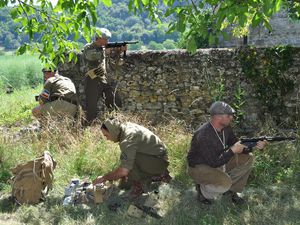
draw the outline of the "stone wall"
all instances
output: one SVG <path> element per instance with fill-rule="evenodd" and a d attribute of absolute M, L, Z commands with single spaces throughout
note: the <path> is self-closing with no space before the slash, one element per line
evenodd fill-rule
<path fill-rule="evenodd" d="M 250 83 L 243 72 L 239 58 L 239 51 L 232 49 L 199 49 L 196 54 L 191 55 L 187 52 L 182 50 L 174 51 L 148 51 L 128 52 L 125 62 L 116 73 L 110 73 L 117 84 L 118 91 L 122 97 L 124 111 L 149 115 L 152 119 L 157 120 L 174 117 L 184 120 L 193 127 L 196 126 L 208 118 L 207 112 L 210 105 L 218 95 L 223 95 L 222 99 L 233 105 L 237 100 L 235 96 L 236 91 L 239 85 L 245 91 L 243 99 L 246 102 L 240 110 L 246 112 L 245 116 L 244 127 L 256 127 L 259 123 L 269 119 L 276 118 L 277 125 L 285 127 L 294 127 L 295 121 L 299 121 L 298 108 L 300 104 L 298 97 L 299 93 L 300 75 L 300 49 L 294 49 L 293 60 L 293 65 L 285 73 L 295 81 L 295 90 L 291 90 L 291 93 L 285 96 L 284 115 L 280 111 L 268 111 L 257 97 L 252 86 L 256 84 Z M 264 49 L 258 49 L 257 58 Z M 263 67 L 263 61 L 262 64 L 256 66 Z"/>
<path fill-rule="evenodd" d="M 281 11 L 275 15 L 270 21 L 270 25 L 272 26 L 273 30 L 270 32 L 265 28 L 261 26 L 251 30 L 251 31 L 248 37 L 248 44 L 253 45 L 257 47 L 264 47 L 278 45 L 285 45 L 300 46 L 300 21 L 294 21 L 290 19 L 285 11 Z"/>
<path fill-rule="evenodd" d="M 259 26 L 254 29 L 251 29 L 247 38 L 247 44 L 252 45 L 258 47 L 268 47 L 278 45 L 289 45 L 293 46 L 298 47 L 300 46 L 300 21 L 292 20 L 288 17 L 287 11 L 282 10 L 273 16 L 271 20 L 270 19 L 270 24 L 273 29 L 271 32 L 263 26 Z M 222 47 L 237 47 L 245 45 L 245 41 L 241 38 L 236 38 L 232 37 L 229 41 L 222 41 L 219 46 Z"/>

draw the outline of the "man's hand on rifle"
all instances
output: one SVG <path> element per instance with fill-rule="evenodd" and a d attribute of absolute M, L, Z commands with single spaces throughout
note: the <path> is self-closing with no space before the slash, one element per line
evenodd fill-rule
<path fill-rule="evenodd" d="M 268 142 L 264 140 L 265 141 L 258 141 L 256 145 L 256 148 L 262 150 Z"/>
<path fill-rule="evenodd" d="M 106 54 L 116 53 L 119 54 L 124 53 L 122 52 L 127 51 L 127 45 L 124 46 L 111 48 L 106 48 L 105 50 Z"/>
<path fill-rule="evenodd" d="M 245 148 L 247 147 L 239 142 L 241 141 L 236 142 L 232 147 L 231 145 L 230 149 L 234 152 L 233 153 L 237 154 L 242 153 L 244 148 Z"/>

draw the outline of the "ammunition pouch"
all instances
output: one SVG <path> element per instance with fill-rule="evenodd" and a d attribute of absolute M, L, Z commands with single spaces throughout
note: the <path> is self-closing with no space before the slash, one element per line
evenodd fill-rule
<path fill-rule="evenodd" d="M 85 75 L 91 77 L 89 78 L 94 79 L 98 77 L 103 83 L 107 83 L 106 78 L 106 74 L 105 70 L 101 67 L 97 67 L 97 68 L 92 69 L 88 71 Z"/>

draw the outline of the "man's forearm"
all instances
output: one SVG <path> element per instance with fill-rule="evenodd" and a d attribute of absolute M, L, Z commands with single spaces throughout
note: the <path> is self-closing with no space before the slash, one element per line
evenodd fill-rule
<path fill-rule="evenodd" d="M 117 180 L 119 179 L 127 176 L 129 171 L 125 168 L 121 168 L 121 167 L 113 171 L 108 173 L 103 176 L 104 181 L 112 181 Z"/>

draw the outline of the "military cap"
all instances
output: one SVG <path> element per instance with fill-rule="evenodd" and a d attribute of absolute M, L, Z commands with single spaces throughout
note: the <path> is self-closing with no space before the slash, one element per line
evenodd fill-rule
<path fill-rule="evenodd" d="M 113 139 L 113 141 L 117 142 L 119 140 L 119 136 L 121 131 L 121 124 L 119 120 L 111 118 L 112 119 L 108 119 L 103 122 L 103 123 L 111 135 Z"/>
<path fill-rule="evenodd" d="M 47 68 L 43 68 L 42 70 L 43 74 L 45 72 L 56 72 L 57 71 L 56 67 L 55 69 Z"/>
<path fill-rule="evenodd" d="M 217 102 L 214 102 L 211 106 L 209 110 L 210 115 L 217 115 L 226 114 L 231 115 L 235 113 L 235 110 L 228 104 L 224 102 L 220 101 L 215 101 Z"/>
<path fill-rule="evenodd" d="M 112 36 L 110 31 L 106 28 L 99 28 L 98 31 L 100 31 L 102 36 L 102 38 L 106 38 L 107 39 L 111 38 L 111 36 Z M 99 38 L 99 36 L 96 32 L 95 36 L 95 40 L 97 38 Z"/>

